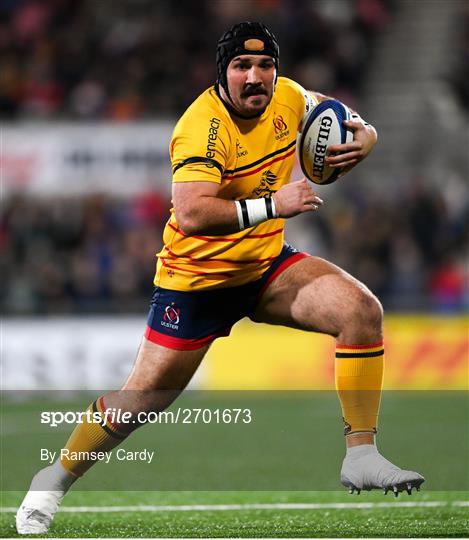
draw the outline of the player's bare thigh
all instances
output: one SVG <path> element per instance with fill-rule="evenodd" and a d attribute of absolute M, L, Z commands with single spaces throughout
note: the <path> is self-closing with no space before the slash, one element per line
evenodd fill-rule
<path fill-rule="evenodd" d="M 366 286 L 338 267 L 320 258 L 309 257 L 300 260 L 286 269 L 272 282 L 265 292 L 252 318 L 256 321 L 324 333 L 338 338 L 341 343 L 370 343 L 382 338 L 382 309 L 379 302 Z"/>
<path fill-rule="evenodd" d="M 187 385 L 196 371 L 209 347 L 208 345 L 195 350 L 181 351 L 168 348 L 154 343 L 143 337 L 136 360 L 127 380 L 120 391 L 106 395 L 106 406 L 111 407 L 121 408 L 127 411 L 136 412 L 146 410 L 161 411 L 168 407 L 177 397 Z"/>

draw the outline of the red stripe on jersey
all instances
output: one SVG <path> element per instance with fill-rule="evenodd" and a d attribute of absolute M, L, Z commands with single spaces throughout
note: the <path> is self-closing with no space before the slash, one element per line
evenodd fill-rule
<path fill-rule="evenodd" d="M 290 142 L 287 146 L 268 154 L 257 160 L 251 163 L 232 170 L 226 170 L 225 173 L 227 175 L 233 175 L 239 172 L 247 170 L 255 166 L 261 164 L 265 160 L 272 158 L 285 152 L 296 145 L 296 139 Z"/>
<path fill-rule="evenodd" d="M 171 229 L 185 237 L 189 237 L 208 242 L 238 242 L 245 239 L 250 238 L 261 238 L 273 236 L 282 233 L 284 229 L 283 227 L 268 233 L 258 234 L 249 234 L 245 236 L 240 238 L 218 237 L 210 237 L 202 236 L 188 235 L 181 229 L 169 223 L 168 225 Z"/>
<path fill-rule="evenodd" d="M 273 236 L 279 234 L 283 232 L 284 228 L 283 227 L 281 228 L 268 233 L 258 234 L 250 234 L 243 238 L 263 238 Z"/>
<path fill-rule="evenodd" d="M 226 272 L 202 272 L 191 270 L 168 264 L 165 260 L 164 258 L 160 257 L 162 262 L 162 266 L 166 267 L 179 270 L 185 272 L 197 275 L 205 276 L 209 275 L 211 276 L 215 275 L 219 275 L 225 277 L 233 277 L 233 274 Z"/>
<path fill-rule="evenodd" d="M 247 264 L 260 263 L 268 261 L 273 261 L 278 257 L 271 257 L 259 259 L 249 260 L 226 259 L 222 258 L 208 257 L 196 258 L 186 255 L 179 255 L 175 253 L 168 248 L 166 248 L 169 254 L 173 258 L 182 258 L 187 259 L 193 262 L 205 262 L 209 261 L 220 262 L 224 262 L 240 264 Z"/>
<path fill-rule="evenodd" d="M 200 236 L 188 235 L 181 229 L 169 223 L 169 227 L 178 233 L 185 237 L 188 237 L 206 241 L 217 242 L 237 242 L 241 239 L 237 238 L 215 237 L 206 237 Z"/>
<path fill-rule="evenodd" d="M 264 169 L 265 168 L 270 166 L 274 163 L 284 160 L 288 157 L 295 153 L 295 148 L 294 148 L 284 155 L 276 158 L 268 162 L 263 164 L 257 168 L 240 174 L 234 174 L 223 176 L 223 178 L 231 180 L 235 179 L 240 178 L 254 174 Z"/>
<path fill-rule="evenodd" d="M 187 339 L 178 337 L 168 336 L 155 330 L 148 326 L 147 326 L 144 334 L 147 339 L 152 342 L 166 347 L 171 349 L 180 350 L 196 350 L 210 343 L 217 338 L 230 335 L 231 327 L 217 333 L 198 339 Z"/>

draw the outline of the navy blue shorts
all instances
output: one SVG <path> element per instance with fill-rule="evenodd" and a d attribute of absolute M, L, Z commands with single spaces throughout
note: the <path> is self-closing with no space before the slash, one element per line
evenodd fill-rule
<path fill-rule="evenodd" d="M 264 292 L 270 283 L 289 266 L 308 255 L 297 250 L 285 244 L 280 254 L 260 279 L 241 286 L 226 288 L 195 291 L 179 291 L 156 287 L 152 298 L 145 335 L 148 340 L 172 349 L 181 350 L 194 350 L 210 343 L 216 338 L 229 335 L 232 326 L 241 319 L 252 314 Z"/>

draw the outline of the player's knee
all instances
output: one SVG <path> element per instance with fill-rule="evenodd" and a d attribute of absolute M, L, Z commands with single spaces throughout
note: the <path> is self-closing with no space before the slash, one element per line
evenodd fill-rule
<path fill-rule="evenodd" d="M 363 328 L 365 328 L 377 333 L 380 333 L 382 329 L 383 317 L 383 309 L 381 304 L 377 298 L 369 290 L 359 288 L 361 289 L 357 289 L 350 304 L 351 306 L 351 317 L 355 324 Z"/>

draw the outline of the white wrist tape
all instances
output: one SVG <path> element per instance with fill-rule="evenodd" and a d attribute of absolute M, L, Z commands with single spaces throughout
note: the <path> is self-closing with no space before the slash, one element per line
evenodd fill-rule
<path fill-rule="evenodd" d="M 235 201 L 240 231 L 268 220 L 278 217 L 275 206 L 274 200 L 271 198 L 260 198 L 258 199 L 248 199 L 237 201 Z"/>

